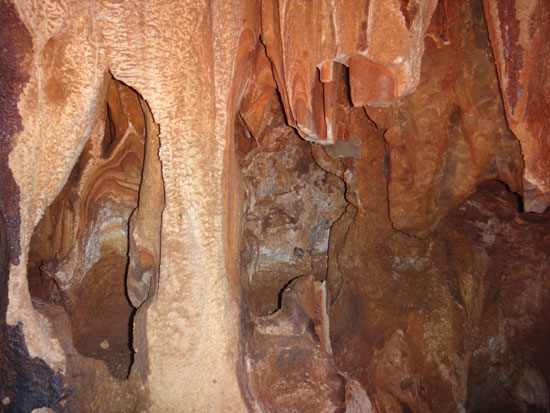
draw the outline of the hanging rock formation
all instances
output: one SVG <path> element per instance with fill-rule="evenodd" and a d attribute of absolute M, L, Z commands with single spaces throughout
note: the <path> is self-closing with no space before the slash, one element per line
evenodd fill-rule
<path fill-rule="evenodd" d="M 550 412 L 550 152 L 548 146 L 548 77 L 545 70 L 550 34 L 548 2 L 513 0 L 319 0 L 308 2 L 282 0 L 119 2 L 4 0 L 0 6 L 0 411 L 44 411 L 349 412 Z"/>
<path fill-rule="evenodd" d="M 550 81 L 544 58 L 550 51 L 550 3 L 542 1 L 521 1 L 499 2 L 488 0 L 483 3 L 488 24 L 490 37 L 500 81 L 506 116 L 511 129 L 521 144 L 525 165 L 523 178 L 525 207 L 526 211 L 543 212 L 550 204 L 549 153 L 548 131 L 550 126 L 548 116 L 548 105 Z"/>

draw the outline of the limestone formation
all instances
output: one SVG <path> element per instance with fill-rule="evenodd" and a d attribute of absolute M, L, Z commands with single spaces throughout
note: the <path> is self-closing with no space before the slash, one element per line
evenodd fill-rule
<path fill-rule="evenodd" d="M 0 9 L 0 411 L 109 412 L 545 412 L 550 411 L 550 171 L 547 61 L 550 56 L 550 4 L 543 0 L 313 0 L 149 1 L 1 0 Z"/>

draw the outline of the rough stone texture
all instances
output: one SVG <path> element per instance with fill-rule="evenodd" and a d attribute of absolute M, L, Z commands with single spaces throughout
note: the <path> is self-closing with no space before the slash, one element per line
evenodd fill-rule
<path fill-rule="evenodd" d="M 520 142 L 525 165 L 523 187 L 524 204 L 527 211 L 543 212 L 550 203 L 550 145 L 548 137 L 550 130 L 550 122 L 548 112 L 550 89 L 550 76 L 547 70 L 546 56 L 550 55 L 550 3 L 543 0 L 535 1 L 513 0 L 502 2 L 491 0 L 485 0 L 483 3 L 500 82 L 507 117 L 510 127 Z"/>
<path fill-rule="evenodd" d="M 501 183 L 494 183 L 495 188 L 484 189 L 454 209 L 445 220 L 441 229 L 427 240 L 411 238 L 393 229 L 383 210 L 387 204 L 382 196 L 376 198 L 375 193 L 383 190 L 383 178 L 378 189 L 373 188 L 381 166 L 377 159 L 382 159 L 383 142 L 373 136 L 372 143 L 363 149 L 372 156 L 351 165 L 355 176 L 364 176 L 369 185 L 357 181 L 349 185 L 349 190 L 357 193 L 357 215 L 352 209 L 340 232 L 345 234 L 344 241 L 339 237 L 333 241 L 343 244 L 329 248 L 336 263 L 327 274 L 328 290 L 337 294 L 329 308 L 333 353 L 339 373 L 359 382 L 379 412 L 410 411 L 526 411 L 532 407 L 546 412 L 548 396 L 547 353 L 540 346 L 546 348 L 548 300 L 544 297 L 548 280 L 547 230 L 548 217 L 518 213 L 518 201 Z M 470 204 L 478 207 L 467 220 L 462 212 Z M 514 259 L 497 254 L 498 245 Z"/>
<path fill-rule="evenodd" d="M 19 197 L 20 193 L 9 165 L 9 155 L 13 148 L 13 140 L 23 127 L 21 118 L 17 109 L 17 102 L 29 77 L 27 72 L 32 52 L 32 42 L 29 33 L 20 19 L 13 4 L 3 1 L 0 5 L 0 28 L 1 42 L 0 61 L 2 69 L 0 73 L 0 114 L 1 118 L 0 135 L 0 143 L 2 147 L 0 154 L 0 177 L 2 184 L 0 188 L 0 210 L 3 220 L 3 229 L 7 244 L 8 254 L 8 260 L 13 263 L 18 263 L 21 252 L 18 233 L 20 224 Z"/>
<path fill-rule="evenodd" d="M 128 251 L 129 223 L 132 212 L 137 217 L 147 205 L 143 205 L 137 210 L 139 192 L 142 199 L 141 177 L 151 175 L 144 172 L 144 157 L 146 138 L 145 115 L 138 94 L 119 82 L 110 80 L 108 98 L 103 117 L 105 121 L 99 133 L 93 135 L 86 144 L 63 189 L 46 211 L 35 229 L 29 246 L 28 269 L 29 288 L 32 297 L 47 302 L 63 305 L 70 317 L 75 346 L 82 355 L 104 359 L 115 377 L 126 378 L 132 355 L 129 341 L 132 312 L 142 303 L 132 300 L 133 308 L 126 295 L 126 275 L 129 255 L 140 255 L 134 251 Z M 135 287 L 132 283 L 128 289 L 129 298 L 134 298 Z M 160 225 L 160 214 L 153 214 L 152 218 Z M 135 279 L 133 264 L 129 279 Z M 132 241 L 136 225 L 132 225 Z M 162 206 L 162 195 L 157 198 Z M 155 242 L 152 234 L 148 241 Z M 142 256 L 148 251 L 143 248 Z M 152 266 L 155 259 L 149 259 Z M 162 180 L 158 188 L 162 189 Z"/>
<path fill-rule="evenodd" d="M 289 130 L 287 136 L 280 139 L 278 147 L 270 151 L 260 146 L 248 153 L 243 170 L 246 192 L 244 227 L 245 247 L 242 255 L 245 266 L 242 284 L 247 291 L 244 295 L 250 297 L 250 311 L 256 315 L 264 315 L 274 312 L 279 306 L 278 300 L 279 292 L 292 279 L 301 275 L 311 275 L 320 280 L 325 279 L 327 270 L 328 246 L 331 226 L 342 214 L 345 206 L 343 182 L 317 165 L 311 155 L 310 146 Z"/>
<path fill-rule="evenodd" d="M 44 361 L 37 358 L 31 358 L 28 354 L 20 326 L 9 326 L 4 328 L 2 336 L 2 369 L 0 373 L 2 405 L 2 411 L 11 412 L 25 412 L 48 405 L 56 411 L 60 411 L 60 401 L 68 395 L 63 392 L 62 376 L 54 372 Z"/>
<path fill-rule="evenodd" d="M 162 217 L 160 272 L 165 277 L 145 316 L 148 353 L 148 391 L 139 390 L 143 405 L 158 411 L 174 410 L 186 406 L 197 411 L 244 410 L 235 369 L 238 358 L 238 312 L 225 271 L 222 175 L 224 170 L 224 149 L 234 117 L 230 95 L 235 80 L 233 75 L 241 34 L 248 30 L 253 38 L 258 22 L 253 5 L 241 2 L 216 2 L 207 4 L 192 2 L 109 3 L 20 1 L 15 6 L 32 40 L 34 54 L 28 71 L 29 81 L 17 104 L 22 120 L 22 131 L 16 139 L 8 162 L 21 193 L 20 264 L 10 267 L 7 321 L 12 326 L 20 322 L 31 357 L 39 356 L 55 371 L 67 372 L 67 357 L 60 337 L 52 336 L 32 306 L 26 280 L 27 254 L 31 235 L 43 212 L 61 190 L 86 142 L 93 133 L 107 97 L 108 71 L 117 79 L 136 89 L 150 106 L 155 122 L 160 125 L 160 156 L 165 186 L 166 204 Z M 95 387 L 80 391 L 74 398 L 96 402 L 81 405 L 92 406 L 102 399 L 105 409 L 134 411 L 135 406 L 117 395 L 130 393 L 108 380 L 98 380 Z M 89 364 L 84 374 L 95 375 L 98 368 Z"/>
<path fill-rule="evenodd" d="M 416 91 L 391 108 L 373 115 L 379 127 L 388 129 L 384 136 L 388 144 L 390 173 L 389 196 L 390 217 L 395 228 L 416 236 L 425 236 L 434 229 L 451 208 L 474 191 L 477 185 L 489 179 L 498 179 L 508 184 L 511 190 L 520 193 L 522 188 L 520 176 L 523 166 L 519 144 L 506 124 L 481 3 L 463 2 L 440 2 L 435 14 L 437 18 L 427 30 L 433 36 L 426 40 L 426 49 L 423 59 L 421 81 Z M 431 40 L 437 35 L 445 40 L 446 44 Z"/>
<path fill-rule="evenodd" d="M 323 338 L 328 332 L 328 318 L 326 318 L 326 305 L 324 285 L 309 276 L 296 279 L 286 287 L 282 295 L 281 308 L 272 315 L 258 318 L 247 326 L 248 334 L 246 348 L 247 384 L 253 400 L 255 410 L 269 412 L 287 411 L 292 412 L 305 410 L 320 412 L 329 412 L 342 411 L 345 404 L 345 393 L 344 378 L 338 375 L 331 355 L 330 342 Z"/>
<path fill-rule="evenodd" d="M 545 351 L 534 350 L 546 340 L 547 305 L 542 297 L 548 278 L 546 237 L 547 216 L 518 213 L 518 201 L 501 183 L 482 190 L 460 206 L 455 206 L 484 180 L 497 177 L 520 190 L 521 159 L 517 144 L 507 131 L 495 95 L 498 91 L 488 58 L 486 33 L 483 28 L 482 11 L 474 2 L 449 2 L 436 12 L 434 24 L 450 23 L 428 30 L 436 45 L 427 46 L 424 61 L 426 83 L 435 81 L 436 85 L 426 90 L 422 79 L 419 89 L 390 110 L 366 110 L 376 124 L 365 130 L 368 136 L 361 144 L 362 159 L 347 158 L 344 176 L 347 186 L 346 198 L 354 205 L 333 227 L 329 250 L 328 290 L 334 298 L 329 309 L 333 351 L 338 371 L 364 386 L 377 411 L 547 411 L 548 392 Z M 455 196 L 439 197 L 436 184 L 421 192 L 418 180 L 437 176 L 431 167 L 419 172 L 404 169 L 412 158 L 421 169 L 430 161 L 430 140 L 435 154 L 441 150 L 443 166 L 450 160 L 462 167 L 446 172 Z M 453 109 L 453 101 L 460 91 L 463 95 L 459 101 L 474 123 L 492 125 L 473 134 L 464 126 L 465 116 L 456 130 L 452 117 L 438 118 L 434 115 Z M 391 211 L 404 190 L 395 184 L 401 179 L 410 179 L 409 194 L 417 193 L 414 199 L 401 198 L 402 210 Z M 486 227 L 486 238 L 494 245 L 502 245 L 514 258 L 505 258 L 479 238 L 471 236 Z M 438 79 L 455 77 L 464 76 L 460 84 L 441 90 Z M 453 133 L 445 139 L 433 139 L 433 131 L 440 130 L 430 116 Z M 467 219 L 460 212 L 470 201 L 480 209 Z M 518 284 L 520 279 L 530 286 L 533 303 L 517 296 L 528 286 Z M 459 59 L 440 74 L 441 62 L 453 55 Z M 472 168 L 493 159 L 496 168 Z M 408 148 L 396 145 L 395 134 L 401 136 L 399 143 L 416 142 Z M 435 213 L 424 207 L 434 195 Z M 424 239 L 409 236 L 395 228 L 423 235 Z M 485 81 L 466 87 L 468 77 Z M 412 113 L 403 108 L 417 98 L 422 100 L 411 104 Z M 414 136 L 425 136 L 427 143 L 416 141 Z M 466 139 L 471 148 L 458 150 Z M 424 91 L 433 90 L 429 97 L 422 98 Z M 465 55 L 454 55 L 463 46 Z M 433 115 L 422 114 L 428 107 Z M 523 276 L 516 272 L 526 266 Z M 492 317 L 492 328 L 485 324 Z M 516 294 L 504 293 L 507 287 Z"/>
<path fill-rule="evenodd" d="M 27 72 L 32 52 L 32 44 L 31 39 L 13 4 L 4 1 L 0 3 L 0 229 L 0 399 L 2 411 L 29 411 L 35 408 L 46 406 L 59 410 L 59 403 L 63 393 L 61 378 L 45 361 L 30 355 L 20 324 L 12 325 L 7 324 L 6 316 L 9 300 L 8 288 L 10 265 L 19 263 L 21 250 L 19 239 L 20 212 L 19 208 L 20 192 L 9 165 L 9 155 L 13 148 L 13 140 L 23 127 L 21 118 L 17 109 L 17 102 L 29 77 Z"/>
<path fill-rule="evenodd" d="M 483 185 L 480 190 L 451 213 L 443 233 L 453 253 L 449 260 L 450 267 L 457 275 L 457 284 L 466 312 L 468 337 L 466 348 L 472 351 L 468 372 L 468 391 L 467 406 L 472 411 L 548 411 L 550 407 L 549 399 L 550 365 L 548 350 L 550 343 L 549 269 L 550 229 L 549 215 L 518 213 L 519 200 L 500 183 L 490 182 Z"/>
<path fill-rule="evenodd" d="M 16 411 L 311 411 L 384 412 L 548 411 L 550 378 L 548 228 L 545 126 L 547 3 L 496 2 L 415 0 L 316 1 L 108 2 L 15 0 L 1 3 L 0 94 L 0 314 L 2 341 L 0 380 L 2 409 Z M 489 22 L 490 45 L 483 13 Z"/>

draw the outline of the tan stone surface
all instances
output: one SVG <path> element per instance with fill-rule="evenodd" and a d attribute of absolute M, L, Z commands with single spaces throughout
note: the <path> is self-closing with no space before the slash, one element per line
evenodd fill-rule
<path fill-rule="evenodd" d="M 149 354 L 151 409 L 159 411 L 179 409 L 184 406 L 197 411 L 244 410 L 235 375 L 235 367 L 238 357 L 237 311 L 225 273 L 222 210 L 222 193 L 219 189 L 222 178 L 227 123 L 234 119 L 226 112 L 237 48 L 247 10 L 246 3 L 215 2 L 211 4 L 171 2 L 127 3 L 17 2 L 18 10 L 32 37 L 34 50 L 30 80 L 19 102 L 24 127 L 10 156 L 10 165 L 21 191 L 21 242 L 23 254 L 20 266 L 11 267 L 8 323 L 22 321 L 29 351 L 59 369 L 63 364 L 63 351 L 51 347 L 54 342 L 42 334 L 31 305 L 25 279 L 26 255 L 32 231 L 45 208 L 59 192 L 85 142 L 94 131 L 106 93 L 108 73 L 139 91 L 150 107 L 156 122 L 160 125 L 160 151 L 166 195 L 161 245 L 161 280 L 157 298 L 148 311 L 146 324 Z"/>

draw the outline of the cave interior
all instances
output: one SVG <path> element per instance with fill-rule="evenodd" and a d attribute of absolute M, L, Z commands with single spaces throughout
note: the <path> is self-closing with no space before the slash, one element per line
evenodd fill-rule
<path fill-rule="evenodd" d="M 298 81 L 288 86 L 297 69 L 280 65 L 285 61 L 267 35 L 256 39 L 241 75 L 238 104 L 230 114 L 230 135 L 225 146 L 227 169 L 223 191 L 229 192 L 230 259 L 238 274 L 232 284 L 238 311 L 239 365 L 235 374 L 248 410 L 271 412 L 550 412 L 550 208 L 533 201 L 531 184 L 524 179 L 526 150 L 510 126 L 483 5 L 477 1 L 441 1 L 437 4 L 426 33 L 418 86 L 398 97 L 392 76 L 359 54 L 316 66 L 308 92 L 301 96 Z M 71 355 L 62 387 L 70 390 L 62 400 L 47 401 L 54 411 L 89 408 L 104 376 L 117 383 L 109 399 L 124 391 L 136 399 L 142 397 L 133 382 L 146 383 L 149 370 L 146 314 L 166 276 L 161 270 L 163 215 L 169 183 L 162 174 L 163 126 L 139 90 L 108 72 L 94 131 L 82 146 L 61 188 L 33 229 L 28 246 L 26 274 L 34 311 L 49 319 Z M 414 22 L 416 1 L 400 1 L 406 18 Z M 7 251 L 4 218 L 0 216 L 1 251 Z"/>

